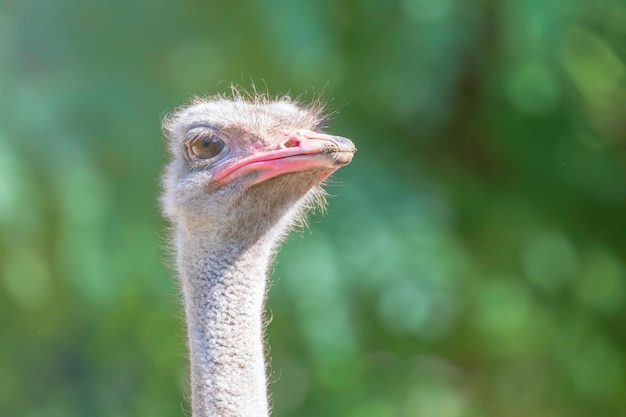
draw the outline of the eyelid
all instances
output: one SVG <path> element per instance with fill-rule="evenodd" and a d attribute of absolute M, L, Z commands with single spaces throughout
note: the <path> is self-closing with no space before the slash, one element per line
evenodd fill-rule
<path fill-rule="evenodd" d="M 223 133 L 221 130 L 211 127 L 202 125 L 204 126 L 198 126 L 190 128 L 186 133 L 184 141 L 189 142 L 196 140 L 200 138 L 204 138 L 208 136 L 211 137 L 217 137 L 223 140 L 222 135 L 223 137 Z"/>
<path fill-rule="evenodd" d="M 197 122 L 195 123 L 189 124 L 186 129 L 187 133 L 200 129 L 216 132 L 220 132 L 222 130 L 222 126 L 215 124 L 207 122 Z"/>

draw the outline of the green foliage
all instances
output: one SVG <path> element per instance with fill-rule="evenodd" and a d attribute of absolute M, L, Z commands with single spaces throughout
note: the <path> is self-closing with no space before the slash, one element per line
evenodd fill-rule
<path fill-rule="evenodd" d="M 626 415 L 626 221 L 626 114 L 626 4 L 620 0 L 579 1 L 343 0 L 204 2 L 60 0 L 48 5 L 30 1 L 0 3 L 0 408 L 2 415 L 28 417 L 185 415 L 187 378 L 178 289 L 170 276 L 165 227 L 157 208 L 158 180 L 165 157 L 159 118 L 192 95 L 226 91 L 231 82 L 309 98 L 321 92 L 339 112 L 331 131 L 352 138 L 359 148 L 353 163 L 332 177 L 329 216 L 312 218 L 311 228 L 293 236 L 279 255 L 270 293 L 273 397 L 278 416 L 317 416 L 321 415 L 426 417 Z"/>

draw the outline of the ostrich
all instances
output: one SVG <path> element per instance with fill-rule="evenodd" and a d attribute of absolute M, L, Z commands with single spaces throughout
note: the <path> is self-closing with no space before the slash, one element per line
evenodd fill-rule
<path fill-rule="evenodd" d="M 320 184 L 338 168 L 349 163 L 356 149 L 349 139 L 322 133 L 321 128 L 325 118 L 321 104 L 302 105 L 286 97 L 274 100 L 264 96 L 245 97 L 236 93 L 232 98 L 220 96 L 194 100 L 165 120 L 163 125 L 172 159 L 164 171 L 161 203 L 164 215 L 172 223 L 172 235 L 187 324 L 191 380 L 191 405 L 193 417 L 261 417 L 269 415 L 264 354 L 263 316 L 267 271 L 277 247 L 292 225 L 302 220 L 307 210 L 325 202 Z"/>

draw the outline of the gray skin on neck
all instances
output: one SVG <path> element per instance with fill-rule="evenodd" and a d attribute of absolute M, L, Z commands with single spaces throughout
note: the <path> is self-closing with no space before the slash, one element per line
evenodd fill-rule
<path fill-rule="evenodd" d="M 161 202 L 164 214 L 172 224 L 176 260 L 184 301 L 188 330 L 191 374 L 192 412 L 193 417 L 260 417 L 269 415 L 264 355 L 263 318 L 267 271 L 276 248 L 294 223 L 321 198 L 320 178 L 331 170 L 318 169 L 284 174 L 248 187 L 245 178 L 217 186 L 211 181 L 218 166 L 255 154 L 258 149 L 270 147 L 278 140 L 276 132 L 282 129 L 306 129 L 317 131 L 323 120 L 320 106 L 301 107 L 286 99 L 274 101 L 258 98 L 249 101 L 238 97 L 233 100 L 216 97 L 194 101 L 163 122 L 172 158 L 164 174 Z M 199 162 L 189 158 L 186 142 L 205 131 L 211 131 L 225 141 L 225 148 L 216 158 Z"/>

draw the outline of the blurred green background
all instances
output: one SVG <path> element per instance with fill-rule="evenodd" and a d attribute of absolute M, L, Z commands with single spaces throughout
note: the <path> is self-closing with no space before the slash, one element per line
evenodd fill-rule
<path fill-rule="evenodd" d="M 51 2 L 4 0 L 0 7 L 0 415 L 21 417 L 182 416 L 188 408 L 186 354 L 178 291 L 170 276 L 163 221 L 156 205 L 160 172 L 166 159 L 159 119 L 191 96 L 227 91 L 231 82 L 309 98 L 321 93 L 337 111 L 330 131 L 353 139 L 359 150 L 352 164 L 333 176 L 328 216 L 314 216 L 309 229 L 296 233 L 281 250 L 273 275 L 269 302 L 273 405 L 278 416 L 534 417 L 626 415 L 626 3 L 622 0 L 393 0 L 213 1 L 117 0 L 93 2 L 62 0 Z"/>

